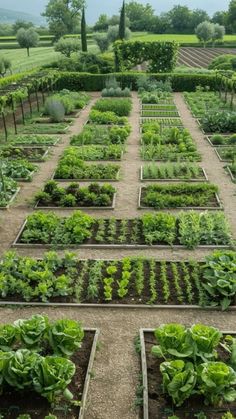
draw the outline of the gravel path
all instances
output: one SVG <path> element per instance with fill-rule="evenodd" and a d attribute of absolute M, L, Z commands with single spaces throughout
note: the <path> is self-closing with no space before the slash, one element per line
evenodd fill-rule
<path fill-rule="evenodd" d="M 196 322 L 204 322 L 228 330 L 235 328 L 235 316 L 234 312 L 212 314 L 212 311 L 197 310 L 141 309 L 102 309 L 98 307 L 93 309 L 84 307 L 76 308 L 22 308 L 16 309 L 10 308 L 0 309 L 0 322 L 4 323 L 13 321 L 20 317 L 27 317 L 36 313 L 46 313 L 52 319 L 67 317 L 82 321 L 84 327 L 95 327 L 100 329 L 100 342 L 94 365 L 94 377 L 91 381 L 86 415 L 86 419 L 138 419 L 139 415 L 134 406 L 135 397 L 140 372 L 139 361 L 134 349 L 134 339 L 140 328 L 154 328 L 165 322 L 182 322 L 188 324 Z M 50 178 L 56 167 L 58 158 L 69 143 L 69 136 L 80 131 L 88 117 L 91 107 L 99 94 L 93 94 L 93 98 L 89 106 L 83 111 L 78 119 L 71 128 L 70 135 L 64 135 L 58 147 L 52 148 L 51 158 L 46 162 L 41 164 L 40 169 L 32 183 L 23 185 L 20 195 L 14 207 L 2 214 L 0 222 L 1 254 L 9 248 L 26 216 L 33 211 L 29 207 L 28 202 L 36 192 L 42 188 L 43 183 Z M 137 207 L 138 191 L 141 184 L 139 180 L 139 170 L 142 163 L 139 154 L 139 102 L 137 94 L 133 94 L 133 108 L 130 119 L 133 129 L 128 141 L 125 156 L 121 163 L 121 181 L 114 184 L 118 190 L 116 207 L 115 211 L 93 211 L 90 213 L 99 216 L 134 217 L 141 214 Z M 190 131 L 204 159 L 201 164 L 207 171 L 210 181 L 218 185 L 220 189 L 220 196 L 224 204 L 226 214 L 231 224 L 234 235 L 236 236 L 236 219 L 234 215 L 236 203 L 235 187 L 225 173 L 213 150 L 207 142 L 187 107 L 181 94 L 175 94 L 175 101 L 186 126 Z M 162 259 L 186 259 L 190 257 L 196 259 L 201 259 L 210 251 L 198 250 L 193 252 L 185 250 L 172 251 L 171 249 L 159 251 L 150 249 L 144 251 L 132 250 L 89 250 L 81 249 L 74 252 L 81 258 L 118 258 L 130 255 L 140 255 Z M 33 249 L 21 250 L 20 254 L 40 257 L 44 251 Z M 65 211 L 59 211 L 58 214 L 69 214 Z"/>

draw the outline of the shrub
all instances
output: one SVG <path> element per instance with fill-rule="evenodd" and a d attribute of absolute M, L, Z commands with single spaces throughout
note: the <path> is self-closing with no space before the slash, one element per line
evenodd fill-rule
<path fill-rule="evenodd" d="M 58 52 L 59 52 L 69 58 L 73 52 L 78 52 L 80 49 L 80 43 L 78 39 L 74 38 L 61 38 L 54 46 L 55 51 Z"/>
<path fill-rule="evenodd" d="M 98 33 L 96 34 L 95 32 L 94 38 L 101 52 L 102 53 L 103 53 L 109 49 L 110 41 L 107 35 L 105 34 Z"/>
<path fill-rule="evenodd" d="M 61 101 L 53 98 L 47 98 L 45 105 L 45 110 L 46 114 L 50 116 L 53 123 L 54 122 L 61 122 L 64 120 L 65 116 L 65 109 Z"/>
<path fill-rule="evenodd" d="M 236 56 L 231 54 L 224 54 L 226 55 L 221 55 L 217 57 L 212 60 L 208 67 L 209 70 L 231 70 L 235 71 L 236 69 Z"/>
<path fill-rule="evenodd" d="M 131 113 L 132 103 L 130 99 L 99 99 L 93 107 L 93 109 L 98 111 L 101 112 L 113 112 L 118 116 L 122 117 L 123 116 L 127 116 Z"/>

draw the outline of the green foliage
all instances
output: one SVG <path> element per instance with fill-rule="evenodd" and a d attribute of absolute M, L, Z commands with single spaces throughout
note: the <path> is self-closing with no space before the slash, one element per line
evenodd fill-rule
<path fill-rule="evenodd" d="M 74 244 L 78 244 L 82 243 L 91 236 L 91 228 L 94 222 L 93 218 L 79 211 L 75 211 L 69 218 L 61 219 L 54 212 L 45 213 L 40 211 L 31 215 L 28 218 L 27 228 L 22 235 L 22 242 L 29 243 L 36 240 L 42 241 L 43 243 L 66 244 L 73 242 Z"/>
<path fill-rule="evenodd" d="M 80 324 L 76 321 L 70 320 L 64 319 L 66 320 L 59 320 L 55 322 L 49 330 L 48 333 L 49 342 L 55 354 L 62 356 L 69 357 L 77 350 L 81 347 L 81 343 L 84 337 L 84 333 L 82 328 Z"/>
<path fill-rule="evenodd" d="M 85 8 L 84 6 L 82 10 L 81 27 L 81 42 L 82 50 L 83 52 L 87 52 L 87 41 L 86 24 L 85 12 Z"/>
<path fill-rule="evenodd" d="M 219 350 L 220 346 L 227 347 L 226 340 L 235 342 L 232 336 L 226 337 L 223 341 L 223 335 L 218 329 L 201 324 L 196 324 L 188 328 L 180 324 L 166 324 L 153 331 L 159 345 L 153 346 L 151 351 L 154 356 L 166 360 L 160 364 L 160 370 L 163 378 L 162 387 L 165 394 L 169 395 L 172 399 L 174 406 L 181 406 L 184 401 L 197 394 L 203 396 L 205 403 L 217 407 L 222 406 L 224 401 L 228 403 L 235 401 L 236 397 L 235 385 L 236 383 L 236 373 L 232 367 L 221 361 L 216 361 L 221 355 Z M 227 350 L 232 353 L 233 346 Z M 202 417 L 201 412 L 197 417 Z"/>
<path fill-rule="evenodd" d="M 39 36 L 37 32 L 32 28 L 30 28 L 26 30 L 24 28 L 20 28 L 17 33 L 16 37 L 19 44 L 21 48 L 26 48 L 28 56 L 29 56 L 29 49 L 33 47 L 36 47 L 39 41 Z"/>
<path fill-rule="evenodd" d="M 200 394 L 204 394 L 206 403 L 216 406 L 220 406 L 224 400 L 229 403 L 236 400 L 236 392 L 235 388 L 236 380 L 236 372 L 229 366 L 222 362 L 208 362 L 200 365 L 198 369 L 199 381 L 199 388 Z"/>
<path fill-rule="evenodd" d="M 186 399 L 188 399 L 192 393 L 197 381 L 197 374 L 192 363 L 190 362 L 185 363 L 184 361 L 180 360 L 174 360 L 176 361 L 163 362 L 160 367 L 161 372 L 163 377 L 163 388 L 164 392 L 168 393 L 171 398 L 173 402 L 177 407 L 182 405 Z"/>
<path fill-rule="evenodd" d="M 12 65 L 10 60 L 6 57 L 2 56 L 0 56 L 0 74 L 3 78 L 9 70 L 10 73 L 11 69 L 11 65 Z"/>
<path fill-rule="evenodd" d="M 71 139 L 71 145 L 82 146 L 82 145 L 97 144 L 103 145 L 118 144 L 124 144 L 128 137 L 131 131 L 130 125 L 120 126 L 109 126 L 85 125 L 81 134 L 75 135 Z"/>
<path fill-rule="evenodd" d="M 231 54 L 224 54 L 226 55 L 222 55 L 218 56 L 212 60 L 208 67 L 209 70 L 231 70 L 235 71 L 236 69 L 236 62 L 235 55 Z"/>
<path fill-rule="evenodd" d="M 73 63 L 69 62 L 67 67 L 62 67 L 60 71 L 59 78 L 57 83 L 58 89 L 66 88 L 70 90 L 80 91 L 78 90 L 93 91 L 100 91 L 104 88 L 107 78 L 107 74 L 78 73 L 77 71 L 82 71 L 81 60 L 81 56 L 79 59 L 79 66 L 73 67 Z M 216 80 L 215 75 L 209 74 L 188 74 L 168 73 L 166 74 L 149 74 L 156 80 L 161 81 L 170 80 L 173 90 L 178 92 L 187 91 L 195 91 L 197 86 L 208 86 L 213 90 L 216 86 Z M 120 73 L 112 73 L 123 88 L 127 87 L 133 90 L 138 90 L 137 82 L 140 77 L 140 73 L 136 72 L 124 72 Z M 88 67 L 86 66 L 83 71 L 88 71 Z M 110 67 L 109 74 L 113 71 Z"/>
<path fill-rule="evenodd" d="M 34 389 L 37 392 L 44 397 L 51 403 L 55 400 L 57 396 L 62 394 L 67 400 L 72 400 L 73 396 L 67 387 L 75 373 L 75 365 L 70 360 L 63 358 L 53 356 L 50 356 L 43 358 L 38 362 L 37 362 L 32 372 Z"/>
<path fill-rule="evenodd" d="M 126 12 L 125 1 L 123 0 L 123 2 L 120 15 L 119 30 L 119 39 L 123 41 L 125 38 L 126 20 Z"/>
<path fill-rule="evenodd" d="M 24 320 L 20 319 L 15 322 L 14 325 L 18 334 L 22 342 L 27 349 L 36 350 L 40 348 L 43 339 L 47 331 L 48 327 L 48 321 L 47 317 L 39 315 L 35 315 L 28 319 Z"/>
<path fill-rule="evenodd" d="M 131 42 L 117 41 L 114 45 L 114 50 L 116 65 L 117 70 L 122 72 L 130 69 L 136 65 L 145 61 L 149 61 L 149 65 L 148 72 L 156 72 L 165 73 L 173 71 L 176 64 L 178 48 L 178 44 L 174 42 L 145 42 L 137 41 Z"/>
<path fill-rule="evenodd" d="M 14 179 L 9 178 L 4 175 L 4 164 L 2 160 L 0 167 L 0 207 L 6 207 L 8 206 L 11 199 L 16 192 L 17 190 L 17 184 Z"/>
<path fill-rule="evenodd" d="M 2 160 L 2 171 L 5 177 L 14 178 L 12 179 L 17 180 L 22 179 L 26 181 L 31 181 L 33 172 L 36 171 L 37 167 L 31 163 L 26 160 L 20 159 L 13 160 L 9 159 L 4 159 L 6 160 Z"/>
<path fill-rule="evenodd" d="M 117 125 L 123 125 L 127 124 L 128 121 L 126 117 L 122 116 L 121 117 L 116 115 L 115 112 L 111 111 L 104 111 L 102 112 L 95 109 L 92 109 L 89 116 L 91 122 L 95 123 L 96 124 L 103 124 L 108 125 L 112 124 Z"/>
<path fill-rule="evenodd" d="M 90 184 L 88 187 L 82 187 L 76 183 L 72 183 L 65 188 L 60 188 L 55 181 L 50 181 L 45 184 L 43 191 L 36 194 L 35 198 L 35 202 L 38 202 L 38 206 L 47 206 L 70 207 L 104 207 L 111 206 L 112 204 L 114 193 L 117 191 L 109 184 L 105 184 L 101 186 L 99 184 L 95 183 Z"/>
<path fill-rule="evenodd" d="M 215 199 L 215 195 L 219 189 L 215 185 L 200 183 L 192 184 L 180 183 L 173 185 L 150 185 L 142 189 L 141 204 L 142 206 L 151 207 L 158 209 L 170 208 L 187 207 L 208 207 L 213 205 L 217 206 L 217 203 L 214 204 Z"/>
<path fill-rule="evenodd" d="M 79 51 L 80 49 L 80 44 L 77 38 L 60 38 L 54 45 L 55 51 L 58 52 L 59 52 L 69 58 L 70 58 L 71 54 Z"/>
<path fill-rule="evenodd" d="M 157 179 L 155 180 L 162 179 L 179 179 L 183 180 L 202 179 L 203 175 L 201 168 L 199 166 L 189 163 L 167 163 L 160 165 L 153 163 L 145 164 L 142 169 L 143 178 L 144 180 L 149 179 Z"/>
<path fill-rule="evenodd" d="M 59 122 L 63 122 L 65 117 L 65 109 L 63 105 L 59 100 L 52 98 L 47 98 L 46 102 L 45 103 L 45 113 L 50 116 L 51 121 L 59 123 Z"/>
<path fill-rule="evenodd" d="M 118 116 L 120 117 L 127 116 L 130 114 L 132 107 L 132 103 L 131 99 L 126 98 L 128 99 L 123 98 L 125 99 L 101 99 L 97 101 L 93 108 L 94 109 L 100 112 L 113 112 Z"/>
<path fill-rule="evenodd" d="M 212 305 L 220 305 L 223 310 L 227 309 L 234 299 L 236 292 L 236 256 L 234 252 L 230 251 L 226 252 L 216 251 L 210 256 L 206 258 L 206 263 L 203 270 L 203 277 L 205 280 L 204 287 L 209 296 Z"/>
<path fill-rule="evenodd" d="M 220 132 L 218 133 L 230 132 L 235 133 L 236 131 L 236 112 L 232 112 L 228 111 L 224 110 L 226 111 L 220 111 L 206 114 L 201 120 L 201 125 L 205 132 L 213 133 Z"/>

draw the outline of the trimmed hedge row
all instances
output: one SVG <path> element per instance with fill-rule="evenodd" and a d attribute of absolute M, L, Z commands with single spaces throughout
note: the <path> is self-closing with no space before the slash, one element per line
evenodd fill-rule
<path fill-rule="evenodd" d="M 71 90 L 80 91 L 78 90 L 91 91 L 101 91 L 105 86 L 106 79 L 112 74 L 95 74 L 71 72 L 61 72 L 57 85 L 58 90 L 65 88 Z M 208 86 L 214 90 L 216 86 L 216 76 L 213 74 L 170 74 L 172 73 L 166 74 L 163 73 L 159 74 L 153 74 L 149 73 L 148 76 L 151 76 L 159 81 L 169 79 L 171 82 L 174 91 L 195 91 L 197 86 Z M 126 73 L 113 73 L 117 80 L 121 85 L 122 88 L 128 87 L 133 90 L 137 90 L 137 79 L 143 73 L 128 72 Z"/>

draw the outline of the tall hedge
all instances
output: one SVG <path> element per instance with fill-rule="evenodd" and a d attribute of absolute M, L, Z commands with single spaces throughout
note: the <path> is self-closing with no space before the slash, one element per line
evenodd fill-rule
<path fill-rule="evenodd" d="M 86 23 L 85 14 L 85 10 L 84 6 L 82 11 L 81 28 L 81 40 L 82 52 L 87 52 L 88 48 L 87 47 L 87 36 Z"/>
<path fill-rule="evenodd" d="M 58 81 L 57 82 L 57 87 L 59 90 L 64 88 L 77 91 L 81 90 L 90 91 L 101 91 L 105 86 L 106 81 L 108 77 L 113 75 L 121 85 L 122 88 L 128 87 L 133 90 L 137 90 L 137 79 L 143 74 L 141 73 L 130 72 L 107 74 L 95 74 L 71 72 L 60 72 Z M 201 85 L 202 87 L 209 86 L 213 91 L 218 85 L 218 84 L 215 74 L 183 74 L 163 73 L 161 74 L 149 74 L 158 81 L 169 79 L 171 82 L 174 91 L 195 91 L 196 87 Z"/>
<path fill-rule="evenodd" d="M 116 41 L 113 46 L 115 57 L 116 71 L 126 71 L 146 61 L 149 63 L 148 71 L 152 73 L 165 73 L 173 71 L 176 65 L 179 45 L 175 42 L 150 42 L 134 41 L 136 42 L 128 41 Z"/>

